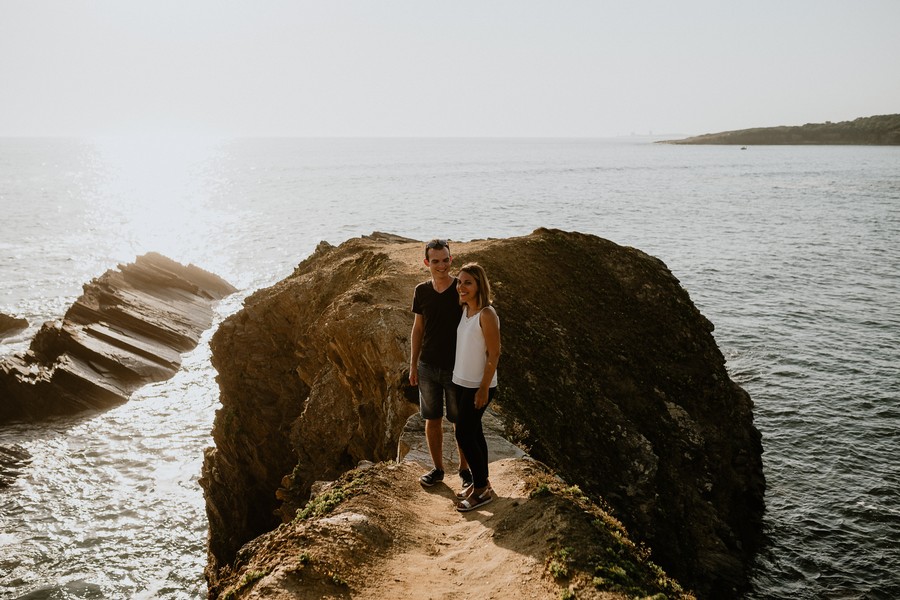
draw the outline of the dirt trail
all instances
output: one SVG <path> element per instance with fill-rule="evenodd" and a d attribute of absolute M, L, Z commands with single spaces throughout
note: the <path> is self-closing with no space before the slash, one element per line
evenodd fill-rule
<path fill-rule="evenodd" d="M 542 465 L 526 457 L 521 449 L 498 437 L 492 416 L 485 422 L 493 459 L 489 466 L 494 500 L 477 510 L 461 513 L 456 510 L 456 494 L 460 486 L 450 432 L 445 430 L 445 466 L 447 473 L 444 481 L 426 489 L 418 481 L 431 465 L 417 419 L 411 418 L 401 443 L 401 461 L 364 467 L 346 475 L 310 502 L 313 511 L 247 545 L 245 555 L 251 559 L 240 565 L 218 598 L 233 600 L 393 599 L 438 600 L 500 600 L 619 599 L 649 596 L 641 590 L 658 588 L 661 573 L 635 563 L 636 552 L 616 525 L 603 529 L 604 514 L 566 494 L 565 485 Z M 619 584 L 596 585 L 602 556 L 613 557 L 612 567 L 618 570 Z M 678 592 L 668 598 L 691 598 Z M 564 547 L 571 557 L 559 558 Z"/>
<path fill-rule="evenodd" d="M 353 596 L 362 599 L 404 598 L 441 599 L 484 599 L 488 598 L 547 599 L 560 597 L 560 588 L 549 580 L 543 558 L 532 556 L 510 544 L 510 537 L 522 532 L 509 531 L 511 514 L 528 500 L 515 459 L 491 463 L 491 482 L 495 491 L 494 500 L 479 510 L 463 513 L 455 510 L 456 476 L 451 477 L 431 488 L 422 488 L 411 476 L 404 479 L 413 481 L 412 485 L 404 485 L 404 498 L 418 513 L 416 518 L 403 524 L 406 533 L 397 537 L 407 538 L 404 548 L 379 565 L 378 571 L 373 573 L 366 589 Z M 419 464 L 407 463 L 401 467 L 412 476 L 425 471 Z"/>

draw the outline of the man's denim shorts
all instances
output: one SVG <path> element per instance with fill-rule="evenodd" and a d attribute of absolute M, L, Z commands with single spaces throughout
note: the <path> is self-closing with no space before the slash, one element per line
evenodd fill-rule
<path fill-rule="evenodd" d="M 456 387 L 452 382 L 452 369 L 441 369 L 419 361 L 418 366 L 418 384 L 420 403 L 420 413 L 423 419 L 429 420 L 442 418 L 444 413 L 444 406 L 446 400 L 446 414 L 449 422 L 456 423 L 458 413 L 457 406 Z"/>

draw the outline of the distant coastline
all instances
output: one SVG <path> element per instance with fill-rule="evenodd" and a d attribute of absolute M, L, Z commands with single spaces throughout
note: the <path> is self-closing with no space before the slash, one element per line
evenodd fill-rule
<path fill-rule="evenodd" d="M 892 114 L 858 118 L 852 121 L 816 123 L 811 123 L 800 126 L 782 126 L 746 129 L 707 134 L 676 140 L 669 140 L 658 142 L 667 144 L 750 145 L 900 145 L 900 114 Z"/>

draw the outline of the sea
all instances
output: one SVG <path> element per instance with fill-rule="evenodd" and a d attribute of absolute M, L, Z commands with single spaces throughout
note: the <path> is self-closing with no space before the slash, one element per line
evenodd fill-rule
<path fill-rule="evenodd" d="M 32 457 L 11 485 L 0 489 L 0 599 L 204 599 L 207 523 L 199 476 L 219 398 L 207 342 L 218 322 L 238 310 L 247 294 L 281 280 L 323 240 L 333 244 L 378 231 L 424 240 L 439 237 L 457 241 L 525 235 L 540 227 L 586 232 L 644 251 L 664 261 L 714 327 L 731 376 L 750 393 L 762 438 L 766 480 L 765 546 L 755 558 L 748 599 L 896 599 L 900 591 L 900 147 L 829 146 L 687 146 L 656 143 L 660 138 L 638 136 L 610 139 L 206 139 L 161 137 L 0 139 L 0 312 L 28 319 L 28 330 L 0 342 L 0 355 L 23 351 L 43 322 L 59 320 L 89 280 L 150 250 L 213 271 L 241 290 L 217 306 L 216 321 L 173 379 L 144 387 L 125 404 L 104 412 L 0 427 L 0 445 L 26 450 Z"/>

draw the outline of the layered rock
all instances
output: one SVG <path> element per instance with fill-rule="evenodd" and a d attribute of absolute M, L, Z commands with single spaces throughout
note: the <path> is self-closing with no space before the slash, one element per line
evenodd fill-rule
<path fill-rule="evenodd" d="M 22 331 L 28 327 L 28 321 L 23 318 L 19 318 L 0 313 L 0 340 Z"/>
<path fill-rule="evenodd" d="M 678 281 L 659 259 L 593 236 L 541 229 L 525 237 L 452 244 L 455 265 L 477 259 L 491 276 L 503 341 L 499 391 L 494 403 L 520 445 L 590 496 L 611 506 L 635 538 L 651 547 L 653 559 L 702 597 L 729 597 L 745 582 L 744 565 L 759 537 L 765 484 L 762 473 L 760 435 L 753 425 L 752 400 L 729 376 L 712 334 L 712 324 L 699 313 Z M 404 422 L 416 410 L 415 393 L 407 385 L 411 295 L 414 285 L 428 276 L 421 264 L 423 243 L 377 233 L 333 247 L 324 243 L 284 281 L 247 299 L 244 309 L 226 320 L 212 338 L 213 362 L 218 371 L 222 405 L 213 428 L 216 447 L 206 454 L 203 479 L 210 522 L 208 581 L 214 591 L 243 544 L 291 519 L 315 480 L 332 479 L 360 461 L 394 459 Z"/>
<path fill-rule="evenodd" d="M 181 353 L 194 349 L 200 336 L 212 323 L 214 303 L 237 290 L 221 278 L 192 265 L 184 266 L 155 252 L 138 257 L 134 262 L 109 271 L 85 285 L 83 295 L 74 302 L 60 323 L 45 323 L 33 339 L 27 352 L 0 360 L 0 423 L 16 420 L 27 420 L 108 407 L 124 402 L 138 387 L 171 377 L 181 365 Z"/>

